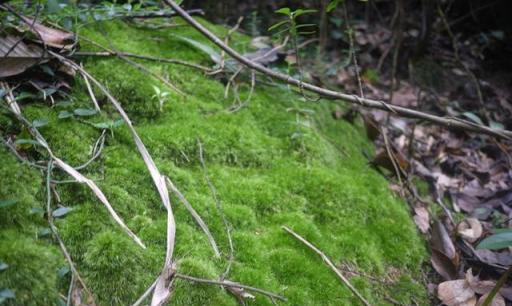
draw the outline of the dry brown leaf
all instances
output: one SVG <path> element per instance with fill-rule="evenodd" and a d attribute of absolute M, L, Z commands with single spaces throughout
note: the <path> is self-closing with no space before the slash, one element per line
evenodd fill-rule
<path fill-rule="evenodd" d="M 503 296 L 501 296 L 498 292 L 489 305 L 490 306 L 504 306 L 506 305 Z M 489 294 L 490 293 L 487 293 L 480 297 L 480 298 L 478 301 L 477 306 L 479 306 L 483 305 L 484 302 Z"/>
<path fill-rule="evenodd" d="M 436 249 L 432 249 L 431 262 L 433 267 L 436 271 L 440 275 L 446 280 L 452 280 L 456 278 L 457 274 L 457 268 L 450 258 L 449 258 L 444 254 Z"/>
<path fill-rule="evenodd" d="M 504 267 L 507 267 L 512 265 L 512 256 L 511 251 L 507 250 L 503 252 L 499 252 L 483 249 L 479 250 L 475 250 L 475 254 L 482 262 L 493 265 L 500 265 Z"/>
<path fill-rule="evenodd" d="M 428 232 L 430 228 L 429 217 L 429 213 L 427 209 L 425 207 L 421 206 L 417 206 L 413 208 L 415 212 L 414 220 L 416 224 L 422 233 L 424 234 L 428 233 Z"/>
<path fill-rule="evenodd" d="M 26 44 L 22 41 L 22 37 L 10 35 L 6 36 L 0 37 L 0 78 L 12 76 L 22 73 L 29 68 L 39 63 L 48 61 L 42 57 L 44 54 L 42 49 L 35 45 Z"/>
<path fill-rule="evenodd" d="M 471 243 L 473 243 L 479 239 L 482 236 L 483 230 L 482 226 L 479 220 L 475 218 L 467 218 L 457 226 L 457 232 L 462 238 Z"/>
<path fill-rule="evenodd" d="M 29 30 L 38 36 L 38 38 L 42 39 L 45 44 L 52 47 L 65 49 L 68 50 L 72 47 L 73 43 L 74 35 L 73 33 L 63 31 L 45 26 L 31 18 L 27 17 L 23 17 L 23 18 L 27 24 L 33 25 Z"/>
<path fill-rule="evenodd" d="M 464 279 L 458 279 L 460 280 L 447 281 L 439 284 L 437 292 L 438 297 L 445 305 L 450 306 L 472 306 L 476 305 L 477 300 L 474 292 L 469 285 L 469 283 Z"/>
<path fill-rule="evenodd" d="M 434 223 L 432 232 L 431 243 L 432 248 L 438 250 L 444 254 L 453 261 L 458 257 L 456 251 L 455 247 L 444 225 L 440 221 L 436 220 Z"/>

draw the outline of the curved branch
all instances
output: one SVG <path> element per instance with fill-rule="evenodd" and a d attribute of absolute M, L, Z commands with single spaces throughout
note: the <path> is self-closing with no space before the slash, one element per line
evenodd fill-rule
<path fill-rule="evenodd" d="M 392 105 L 382 101 L 364 98 L 358 96 L 335 91 L 316 86 L 312 84 L 303 82 L 288 75 L 267 68 L 251 60 L 246 58 L 228 46 L 220 39 L 193 18 L 172 0 L 162 0 L 180 15 L 184 20 L 236 60 L 248 67 L 273 78 L 280 80 L 286 83 L 300 87 L 328 99 L 337 100 L 341 100 L 360 105 L 365 107 L 378 109 L 393 113 L 401 116 L 430 121 L 431 122 L 451 128 L 486 134 L 507 139 L 512 139 L 512 131 L 495 129 L 460 119 L 451 117 L 442 117 L 412 109 L 404 107 Z"/>

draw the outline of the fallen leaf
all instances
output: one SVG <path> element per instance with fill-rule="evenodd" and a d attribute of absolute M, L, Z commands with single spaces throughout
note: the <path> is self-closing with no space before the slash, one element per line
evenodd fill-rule
<path fill-rule="evenodd" d="M 10 35 L 5 36 L 0 36 L 0 78 L 2 78 L 21 74 L 29 68 L 39 63 L 46 62 L 43 51 L 41 48 L 35 45 L 27 44 L 22 41 L 22 37 Z"/>
<path fill-rule="evenodd" d="M 464 279 L 458 279 L 460 280 L 447 281 L 439 284 L 437 292 L 438 297 L 445 305 L 450 306 L 472 306 L 476 305 L 477 300 L 474 292 L 469 285 L 469 283 Z"/>
<path fill-rule="evenodd" d="M 467 218 L 462 222 L 458 224 L 457 228 L 457 232 L 462 238 L 471 243 L 473 243 L 479 239 L 482 236 L 483 230 L 482 226 L 478 219 L 474 218 Z"/>
<path fill-rule="evenodd" d="M 457 255 L 456 250 L 452 241 L 444 225 L 440 221 L 436 220 L 433 227 L 432 233 L 431 244 L 432 248 L 437 250 L 441 252 L 445 255 L 452 260 L 456 259 Z"/>
<path fill-rule="evenodd" d="M 435 249 L 432 249 L 431 260 L 432 265 L 435 270 L 440 275 L 446 280 L 454 280 L 457 276 L 457 268 L 451 259 L 441 252 Z"/>
<path fill-rule="evenodd" d="M 428 211 L 425 207 L 421 206 L 416 206 L 415 208 L 414 206 L 415 217 L 414 215 L 414 220 L 416 224 L 422 233 L 424 234 L 428 233 L 428 232 L 430 228 L 429 215 Z"/>
<path fill-rule="evenodd" d="M 487 305 L 489 306 L 504 306 L 506 305 L 503 296 L 501 296 L 498 292 L 495 297 L 492 300 L 490 304 Z M 490 293 L 487 293 L 480 297 L 480 298 L 478 301 L 477 306 L 482 306 L 484 302 L 489 294 Z"/>
<path fill-rule="evenodd" d="M 27 17 L 22 17 L 28 24 L 32 25 L 29 29 L 32 33 L 36 34 L 38 38 L 42 39 L 45 44 L 52 47 L 69 50 L 72 46 L 74 37 L 73 33 L 63 31 L 45 26 L 31 18 Z"/>
<path fill-rule="evenodd" d="M 475 255 L 483 262 L 487 264 L 494 265 L 500 265 L 504 267 L 512 266 L 512 255 L 509 250 L 502 252 L 497 252 L 485 249 L 481 249 L 479 250 L 475 250 Z"/>

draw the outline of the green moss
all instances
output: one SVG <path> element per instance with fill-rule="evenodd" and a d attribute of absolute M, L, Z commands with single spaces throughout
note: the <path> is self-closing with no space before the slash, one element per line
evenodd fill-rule
<path fill-rule="evenodd" d="M 358 305 L 357 301 L 317 256 L 282 230 L 283 225 L 291 227 L 327 253 L 335 262 L 352 261 L 363 271 L 376 277 L 385 275 L 389 267 L 401 267 L 402 275 L 411 275 L 411 279 L 403 279 L 390 290 L 363 277 L 353 279 L 355 286 L 376 305 L 386 305 L 382 297 L 387 294 L 405 304 L 425 300 L 425 290 L 413 280 L 419 278 L 421 264 L 425 258 L 425 250 L 403 202 L 393 197 L 385 180 L 369 167 L 360 151 L 372 149 L 361 127 L 330 119 L 333 106 L 327 102 L 311 103 L 303 101 L 285 86 L 258 86 L 249 105 L 235 113 L 225 112 L 233 99 L 224 99 L 223 84 L 191 68 L 148 62 L 143 63 L 152 71 L 167 77 L 188 95 L 181 97 L 145 74 L 118 59 L 90 59 L 85 64 L 86 69 L 107 86 L 123 105 L 162 173 L 171 178 L 205 220 L 219 245 L 224 258 L 216 260 L 205 236 L 177 198 L 172 197 L 177 227 L 175 255 L 180 273 L 215 279 L 224 271 L 229 249 L 224 226 L 199 162 L 198 138 L 203 145 L 210 178 L 232 226 L 236 257 L 229 279 L 283 294 L 290 300 L 282 305 Z M 63 184 L 55 186 L 64 204 L 74 207 L 73 211 L 56 222 L 62 237 L 84 279 L 96 296 L 100 305 L 124 305 L 134 302 L 157 276 L 164 260 L 166 237 L 166 212 L 159 200 L 154 185 L 125 125 L 109 133 L 101 158 L 82 172 L 96 181 L 123 220 L 148 245 L 146 250 L 141 249 L 128 238 L 111 219 L 106 209 L 85 185 Z M 19 205 L 0 212 L 8 221 L 0 225 L 0 235 L 7 237 L 10 252 L 32 254 L 39 250 L 55 262 L 56 247 L 27 237 L 27 233 L 45 225 L 43 217 L 27 213 L 31 207 L 44 205 L 38 199 L 44 196 L 43 178 L 40 173 L 16 162 L 7 152 L 0 150 L 3 175 L 0 196 L 20 199 Z M 89 160 L 92 146 L 102 132 L 89 124 L 120 118 L 111 106 L 105 103 L 102 114 L 84 118 L 58 119 L 59 112 L 91 107 L 83 84 L 77 82 L 68 104 L 50 108 L 34 104 L 25 106 L 24 111 L 30 119 L 46 118 L 50 123 L 41 130 L 57 155 L 74 166 Z M 116 21 L 83 29 L 81 33 L 106 45 L 102 32 L 107 33 L 115 47 L 122 51 L 164 57 L 171 57 L 208 64 L 208 58 L 177 39 L 176 34 L 205 42 L 192 28 L 183 27 L 161 30 L 136 29 Z M 171 305 L 237 305 L 236 300 L 221 288 L 177 280 Z M 48 298 L 66 291 L 57 285 L 54 263 L 41 268 L 39 284 L 48 290 Z M 34 280 L 21 273 L 10 277 L 7 285 L 20 292 Z M 171 93 L 161 112 L 155 99 L 153 85 Z M 19 294 L 16 303 L 23 304 L 47 305 L 48 299 L 34 299 L 30 295 Z M 35 268 L 25 261 L 9 257 L 21 269 L 31 270 Z M 308 108 L 314 115 L 300 115 L 298 120 L 308 124 L 298 127 L 296 112 Z M 273 305 L 268 299 L 258 295 L 252 305 Z M 55 171 L 55 179 L 70 179 L 59 171 Z M 2 241 L 1 260 L 6 257 Z M 292 138 L 299 128 L 301 138 Z M 106 101 L 98 90 L 98 100 Z M 225 31 L 221 27 L 215 27 L 219 34 Z"/>

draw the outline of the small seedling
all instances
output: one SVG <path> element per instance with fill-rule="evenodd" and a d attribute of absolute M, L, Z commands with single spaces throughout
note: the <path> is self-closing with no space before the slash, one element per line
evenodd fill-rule
<path fill-rule="evenodd" d="M 155 93 L 152 97 L 152 98 L 157 100 L 159 102 L 160 108 L 160 112 L 164 111 L 163 110 L 163 105 L 167 99 L 167 95 L 168 97 L 170 94 L 169 92 L 163 91 L 159 88 L 157 86 L 153 86 Z"/>

